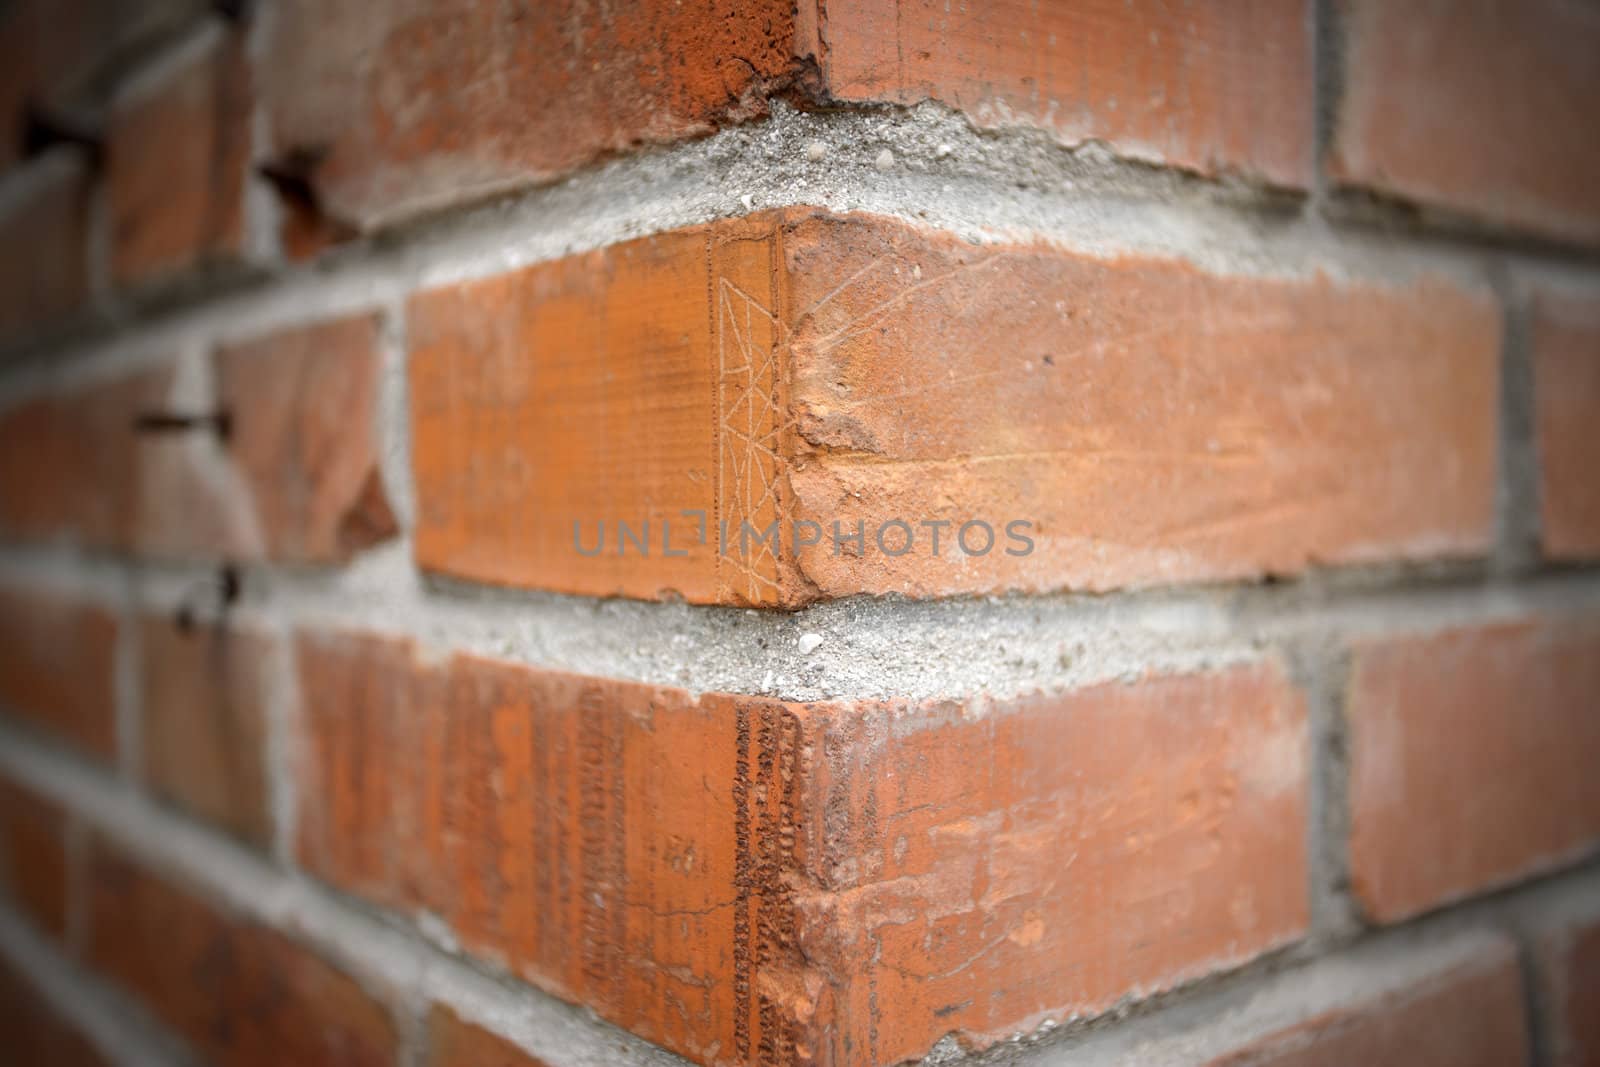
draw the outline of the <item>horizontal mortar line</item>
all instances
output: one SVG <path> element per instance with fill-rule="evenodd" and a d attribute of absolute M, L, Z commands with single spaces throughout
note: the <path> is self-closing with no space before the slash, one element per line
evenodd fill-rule
<path fill-rule="evenodd" d="M 32 986 L 68 1026 L 78 1032 L 111 1062 L 130 1067 L 174 1067 L 191 1062 L 178 1041 L 129 1003 L 127 997 L 74 961 L 5 904 L 0 904 L 0 955 Z"/>
<path fill-rule="evenodd" d="M 1399 282 L 1429 269 L 1477 284 L 1493 262 L 1519 262 L 1600 280 L 1600 263 L 1570 264 L 1550 255 L 1418 234 L 1395 235 L 1380 228 L 1321 217 L 1307 202 L 1285 213 L 1281 197 L 1248 197 L 1220 183 L 1132 163 L 1090 164 L 1043 136 L 1013 130 L 977 133 L 962 118 L 932 104 L 901 112 L 799 113 L 780 103 L 771 119 L 606 163 L 559 181 L 420 221 L 334 252 L 325 261 L 289 268 L 204 299 L 121 318 L 106 325 L 124 332 L 34 353 L 0 368 L 0 396 L 156 359 L 176 348 L 237 338 L 383 304 L 421 287 L 494 274 L 647 235 L 767 208 L 803 206 L 874 212 L 981 240 L 1043 239 L 1065 250 L 1104 258 L 1132 253 L 1188 260 L 1210 270 L 1247 276 L 1311 277 L 1321 270 L 1334 276 Z M 813 139 L 828 145 L 828 167 L 802 187 L 792 166 Z M 928 169 L 884 176 L 872 167 L 872 156 L 883 146 L 897 149 Z M 947 161 L 925 161 L 932 140 L 955 142 Z"/>
<path fill-rule="evenodd" d="M 556 1067 L 612 1067 L 620 1057 L 639 1067 L 686 1067 L 686 1061 L 519 980 L 492 975 L 467 959 L 450 954 L 405 926 L 403 917 L 379 917 L 299 873 L 278 867 L 214 830 L 162 808 L 139 790 L 113 779 L 7 723 L 0 723 L 0 771 L 107 834 L 161 874 L 196 888 L 212 903 L 284 934 L 353 973 L 353 977 L 392 1007 L 446 1004 L 467 1020 L 485 1025 Z"/>
<path fill-rule="evenodd" d="M 361 630 L 416 640 L 426 652 L 459 651 L 539 668 L 708 692 L 756 694 L 799 700 L 975 698 L 985 702 L 1161 672 L 1175 673 L 1261 659 L 1305 639 L 1377 637 L 1540 615 L 1592 614 L 1600 609 L 1600 569 L 1554 570 L 1516 578 L 1482 570 L 1438 574 L 1381 568 L 1359 573 L 1317 572 L 1290 582 L 981 599 L 913 600 L 859 597 L 821 603 L 792 613 L 451 586 L 442 590 L 418 577 L 403 543 L 366 554 L 346 569 L 333 571 L 245 570 L 244 599 L 229 614 L 236 622 L 284 630 L 299 628 Z M 0 547 L 0 579 L 13 587 L 77 597 L 116 612 L 172 613 L 215 577 L 214 566 L 156 565 Z M 796 646 L 803 634 L 818 634 L 823 643 L 805 655 Z"/>

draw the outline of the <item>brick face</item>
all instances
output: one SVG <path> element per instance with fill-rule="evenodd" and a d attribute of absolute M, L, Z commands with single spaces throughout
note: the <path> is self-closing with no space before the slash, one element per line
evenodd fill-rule
<path fill-rule="evenodd" d="M 1600 477 L 1596 477 L 1596 456 L 1600 454 L 1600 431 L 1594 423 L 1594 413 L 1600 409 L 1600 292 L 1588 298 L 1547 294 L 1537 299 L 1533 330 L 1533 357 L 1535 388 L 1536 442 L 1539 457 L 1542 543 L 1547 557 L 1568 560 L 1600 558 Z"/>
<path fill-rule="evenodd" d="M 797 209 L 684 230 L 415 296 L 408 308 L 418 559 L 425 568 L 465 578 L 599 595 L 683 596 L 692 602 L 785 605 L 861 593 L 919 596 L 1118 587 L 1299 572 L 1310 564 L 1475 554 L 1487 547 L 1492 521 L 1500 317 L 1486 298 L 1431 279 L 1398 289 L 1328 281 L 1219 277 L 1166 260 L 1094 260 L 1039 246 L 976 246 L 883 218 Z M 777 519 L 784 542 L 778 558 L 738 545 L 742 521 L 758 533 Z M 991 523 L 993 548 L 979 556 L 954 549 L 961 525 L 972 519 Z M 651 556 L 619 551 L 618 521 L 651 527 Z M 920 539 L 911 553 L 893 556 L 905 533 L 872 534 L 898 518 Z M 1033 552 L 1004 535 L 1011 520 L 1032 521 Z M 832 544 L 832 523 L 847 537 L 863 522 L 865 552 Z M 822 540 L 791 557 L 792 532 Z M 944 522 L 939 559 L 925 524 Z M 718 558 L 718 521 L 726 524 L 730 551 Z M 662 551 L 662 524 L 671 524 L 675 557 Z M 610 537 L 591 558 L 597 534 L 603 521 Z"/>
<path fill-rule="evenodd" d="M 395 534 L 397 527 L 380 475 L 376 426 L 381 359 L 376 318 L 364 315 L 302 326 L 225 346 L 215 354 L 217 398 L 197 404 L 182 398 L 171 366 L 27 400 L 0 415 L 0 528 L 20 539 L 68 541 L 165 557 L 225 558 L 315 564 L 336 563 Z M 157 413 L 208 414 L 215 406 L 231 417 L 231 436 L 224 445 L 205 432 L 148 434 L 135 430 L 141 416 Z"/>
<path fill-rule="evenodd" d="M 0 338 L 10 341 L 41 334 L 46 327 L 82 309 L 88 298 L 88 241 L 89 179 L 86 163 L 78 153 L 61 147 L 29 164 L 28 186 L 0 211 L 0 242 L 10 249 L 27 249 L 29 254 L 0 257 Z"/>
<path fill-rule="evenodd" d="M 396 1061 L 396 1035 L 390 1013 L 352 979 L 281 934 L 233 916 L 151 872 L 100 839 L 92 846 L 89 965 L 117 982 L 149 1012 L 191 1044 L 205 1061 L 224 1067 L 249 1067 L 288 1063 L 388 1067 Z"/>
<path fill-rule="evenodd" d="M 1367 913 L 1381 921 L 1400 919 L 1551 866 L 1600 842 L 1600 780 L 1591 772 L 1600 758 L 1600 720 L 1593 713 L 1600 686 L 1600 627 L 1591 621 L 1552 620 L 1465 629 L 1363 644 L 1354 651 L 1347 712 L 1350 734 L 1350 858 L 1354 888 Z"/>
<path fill-rule="evenodd" d="M 1273 1033 L 1243 1049 L 1208 1061 L 1208 1067 L 1343 1067 L 1350 1064 L 1404 1064 L 1408 1067 L 1506 1067 L 1527 1062 L 1528 1041 L 1521 981 L 1514 949 L 1506 943 L 1497 951 L 1488 952 L 1416 988 L 1394 992 L 1377 1001 L 1332 1011 Z"/>
<path fill-rule="evenodd" d="M 319 160 L 311 176 L 324 208 L 340 220 L 366 226 L 455 200 L 557 176 L 600 155 L 710 132 L 717 124 L 763 111 L 762 89 L 788 77 L 793 65 L 794 7 L 785 0 L 766 0 L 732 5 L 705 0 L 655 0 L 607 9 L 572 0 L 523 5 L 491 0 L 346 3 L 333 10 L 317 0 L 291 0 L 279 6 L 264 72 L 278 153 L 309 152 Z"/>
<path fill-rule="evenodd" d="M 65 815 L 57 806 L 7 782 L 0 782 L 0 887 L 13 906 L 19 909 L 39 931 L 60 942 L 67 934 L 68 868 Z"/>
<path fill-rule="evenodd" d="M 1214 174 L 1233 170 L 1292 187 L 1309 183 L 1312 157 L 1312 70 L 1309 5 L 1300 0 L 1262 0 L 1212 5 L 1174 5 L 1161 0 L 1093 0 L 1087 3 L 1028 3 L 1021 0 L 952 5 L 932 0 L 828 0 L 819 7 L 820 63 L 826 90 L 841 100 L 908 104 L 931 98 L 961 109 L 984 126 L 1026 125 L 1048 129 L 1067 142 L 1105 141 L 1119 152 Z"/>
<path fill-rule="evenodd" d="M 1333 174 L 1343 181 L 1562 240 L 1600 240 L 1600 144 L 1593 136 L 1589 103 L 1600 91 L 1600 65 L 1592 60 L 1600 44 L 1600 17 L 1590 5 L 1555 0 L 1468 0 L 1395 4 L 1377 0 L 1343 0 L 1340 6 L 1345 45 L 1344 90 L 1330 164 Z"/>
<path fill-rule="evenodd" d="M 1278 671 L 1265 665 L 1027 700 L 975 717 L 957 706 L 789 705 L 550 674 L 462 657 L 425 667 L 405 643 L 348 633 L 303 636 L 297 655 L 305 695 L 300 855 L 307 870 L 389 907 L 440 916 L 465 946 L 651 1040 L 703 1062 L 891 1062 L 922 1054 L 947 1031 L 984 1044 L 1044 1019 L 1101 1010 L 1132 992 L 1147 993 L 1249 958 L 1298 937 L 1306 922 L 1304 708 Z"/>
<path fill-rule="evenodd" d="M 475 1024 L 462 1019 L 446 1005 L 436 1005 L 429 1014 L 426 1067 L 549 1067 L 544 1061 L 528 1054 L 506 1040 Z"/>
<path fill-rule="evenodd" d="M 111 115 L 106 143 L 106 177 L 111 228 L 111 271 L 118 284 L 140 284 L 159 280 L 211 261 L 234 258 L 242 252 L 245 238 L 244 204 L 249 153 L 251 102 L 249 69 L 241 40 L 217 33 L 206 46 L 158 84 L 118 103 Z"/>
<path fill-rule="evenodd" d="M 220 402 L 235 419 L 230 447 L 255 507 L 257 550 L 268 558 L 309 563 L 337 562 L 392 535 L 398 528 L 380 475 L 376 424 L 381 363 L 376 316 L 360 315 L 283 331 L 225 347 L 216 355 Z"/>
<path fill-rule="evenodd" d="M 1595 1011 L 1600 1002 L 1600 916 L 1592 915 L 1569 924 L 1565 929 L 1549 931 L 1542 939 L 1537 954 L 1546 993 L 1545 1003 L 1549 1012 L 1550 1039 L 1553 1067 L 1593 1067 L 1600 1062 L 1600 1012 Z"/>
<path fill-rule="evenodd" d="M 276 654 L 275 642 L 263 633 L 204 624 L 184 631 L 166 617 L 148 617 L 141 622 L 142 696 L 141 750 L 144 780 L 155 792 L 252 843 L 266 845 L 271 833 L 270 803 L 265 770 L 268 689 L 265 676 Z"/>
<path fill-rule="evenodd" d="M 0 590 L 0 703 L 9 714 L 92 757 L 111 763 L 116 752 L 114 669 L 117 623 L 106 610 L 63 595 L 10 587 Z"/>
<path fill-rule="evenodd" d="M 4 1049 L 8 1062 L 20 1065 L 49 1065 L 53 1067 L 105 1067 L 109 1062 L 88 1039 L 66 1021 L 32 984 L 30 978 L 0 958 L 0 1048 Z"/>

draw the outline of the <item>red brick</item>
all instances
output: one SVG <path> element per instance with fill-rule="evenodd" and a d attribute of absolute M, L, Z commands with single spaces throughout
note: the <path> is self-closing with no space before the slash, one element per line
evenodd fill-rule
<path fill-rule="evenodd" d="M 1600 237 L 1600 140 L 1594 138 L 1591 101 L 1600 95 L 1600 18 L 1591 7 L 1559 0 L 1429 0 L 1401 5 L 1378 0 L 1342 0 L 1345 89 L 1329 166 L 1335 176 L 1347 183 L 1471 215 L 1489 223 L 1525 229 L 1558 239 L 1592 241 Z"/>
<path fill-rule="evenodd" d="M 20 1065 L 49 1065 L 53 1067 L 105 1067 L 109 1062 L 94 1045 L 57 1011 L 34 986 L 30 979 L 0 958 L 0 1048 L 4 1048 L 8 1063 Z"/>
<path fill-rule="evenodd" d="M 407 310 L 419 564 L 461 578 L 579 593 L 789 606 L 856 593 L 918 595 L 1085 590 L 1296 573 L 1310 565 L 1481 554 L 1493 526 L 1500 319 L 1492 301 L 1435 278 L 1400 286 L 1214 275 L 1168 259 L 1094 259 L 1042 245 L 981 246 L 884 218 L 796 209 L 700 226 L 416 295 Z M 785 538 L 781 559 L 738 549 L 740 522 L 759 530 L 776 520 Z M 878 549 L 871 533 L 895 518 L 912 525 L 919 547 L 895 558 Z M 961 523 L 988 521 L 997 540 L 985 556 L 952 547 Z M 652 555 L 617 554 L 616 522 L 651 526 Z M 800 520 L 820 523 L 823 541 L 791 558 L 789 533 Z M 831 548 L 831 523 L 848 535 L 859 519 L 869 532 L 866 552 Z M 603 555 L 579 556 L 573 524 L 591 547 L 600 521 L 611 531 Z M 1011 520 L 1032 521 L 1033 552 L 1004 537 Z M 705 514 L 711 533 L 701 545 L 685 508 Z M 938 559 L 923 522 L 947 522 Z M 667 521 L 681 557 L 663 558 L 659 539 Z M 717 519 L 727 522 L 731 551 L 718 559 Z"/>
<path fill-rule="evenodd" d="M 646 1038 L 704 1063 L 891 1063 L 922 1054 L 949 1031 L 982 1045 L 1050 1018 L 1078 1017 L 1240 962 L 1297 938 L 1306 925 L 1304 709 L 1279 670 L 1265 664 L 1021 700 L 981 712 L 956 705 L 797 705 L 571 677 L 464 657 L 426 666 L 406 643 L 352 634 L 304 635 L 298 653 L 303 699 L 300 859 L 308 871 L 389 908 L 441 918 L 464 946 Z"/>
<path fill-rule="evenodd" d="M 1600 447 L 1600 429 L 1593 418 L 1600 409 L 1600 294 L 1587 299 L 1546 293 L 1537 299 L 1533 328 L 1533 360 L 1535 385 L 1536 441 L 1540 464 L 1541 531 L 1545 556 L 1556 559 L 1571 560 L 1600 557 L 1600 477 L 1596 473 Z"/>
<path fill-rule="evenodd" d="M 1600 982 L 1600 917 L 1591 912 L 1564 924 L 1553 924 L 1539 939 L 1537 958 L 1544 989 L 1552 1067 L 1595 1067 L 1600 1064 Z"/>
<path fill-rule="evenodd" d="M 11 587 L 0 591 L 0 704 L 10 714 L 93 757 L 110 763 L 116 752 L 114 670 L 117 623 L 103 608 L 63 595 Z"/>
<path fill-rule="evenodd" d="M 1162 0 L 1105 0 L 1042 4 L 1019 0 L 954 5 L 938 0 L 829 0 L 818 4 L 821 43 L 816 49 L 827 91 L 842 100 L 909 104 L 931 98 L 959 108 L 984 126 L 1038 126 L 1071 143 L 1106 141 L 1118 152 L 1214 174 L 1236 170 L 1285 185 L 1306 186 L 1311 172 L 1314 116 L 1309 5 L 1302 0 L 1261 0 L 1209 5 L 1175 5 Z"/>
<path fill-rule="evenodd" d="M 245 195 L 250 146 L 251 88 L 243 41 L 219 33 L 154 84 L 139 86 L 136 92 L 119 100 L 109 119 L 106 140 L 106 188 L 111 230 L 110 268 L 117 284 L 136 285 L 166 278 L 210 262 L 239 258 L 245 242 Z"/>
<path fill-rule="evenodd" d="M 1600 623 L 1547 619 L 1364 642 L 1354 652 L 1347 711 L 1350 734 L 1350 858 L 1354 888 L 1367 913 L 1381 921 L 1397 920 L 1557 864 L 1600 843 L 1600 718 L 1593 713 L 1600 695 Z"/>
<path fill-rule="evenodd" d="M 7 782 L 0 782 L 0 885 L 8 899 L 40 930 L 59 941 L 65 938 L 67 929 L 68 869 L 65 815 L 57 806 Z"/>
<path fill-rule="evenodd" d="M 268 558 L 300 562 L 336 562 L 391 536 L 398 529 L 381 480 L 376 423 L 381 362 L 376 315 L 360 315 L 287 330 L 224 348 L 216 356 L 221 403 L 235 420 L 230 447 L 254 501 L 260 550 Z"/>
<path fill-rule="evenodd" d="M 203 624 L 183 629 L 167 618 L 148 617 L 141 623 L 142 689 L 142 754 L 144 779 L 159 795 L 251 842 L 265 845 L 271 835 L 271 810 L 265 771 L 268 693 L 265 676 L 276 653 L 276 641 L 261 632 Z"/>
<path fill-rule="evenodd" d="M 463 1020 L 448 1006 L 437 1005 L 430 1011 L 427 1067 L 547 1067 L 544 1061 L 527 1053 L 503 1038 L 473 1023 Z"/>
<path fill-rule="evenodd" d="M 792 73 L 794 36 L 793 5 L 787 0 L 760 0 L 732 5 L 708 0 L 655 0 L 603 9 L 573 0 L 514 6 L 497 0 L 424 0 L 401 7 L 382 0 L 343 3 L 333 10 L 318 0 L 287 0 L 277 10 L 263 75 L 279 155 L 307 154 L 319 160 L 311 176 L 323 208 L 340 220 L 367 226 L 448 202 L 555 177 L 603 154 L 695 135 L 764 110 L 762 91 Z"/>
<path fill-rule="evenodd" d="M 231 416 L 232 434 L 225 448 L 204 434 L 139 434 L 134 427 L 141 414 L 195 411 L 195 404 L 178 402 L 171 367 L 34 398 L 0 415 L 0 529 L 21 540 L 64 540 L 167 557 L 226 558 L 304 563 L 335 563 L 392 535 L 397 528 L 379 473 L 376 421 L 381 360 L 374 317 L 362 315 L 295 328 L 226 347 L 215 355 L 220 407 Z"/>
<path fill-rule="evenodd" d="M 159 1020 L 189 1042 L 206 1062 L 226 1067 L 285 1064 L 393 1065 L 396 1054 L 396 1033 L 390 1012 L 350 977 L 276 931 L 245 921 L 169 882 L 98 839 L 92 845 L 92 905 L 88 958 L 90 965 L 123 986 Z"/>
<path fill-rule="evenodd" d="M 1528 1044 L 1520 976 L 1514 950 L 1508 944 L 1411 989 L 1389 992 L 1371 1001 L 1328 1012 L 1273 1033 L 1236 1052 L 1208 1061 L 1208 1067 L 1342 1067 L 1353 1064 L 1403 1064 L 1407 1067 L 1508 1067 L 1526 1062 Z"/>
<path fill-rule="evenodd" d="M 5 204 L 0 206 L 0 241 L 6 248 L 28 252 L 0 257 L 0 336 L 10 341 L 43 333 L 47 327 L 82 309 L 88 297 L 88 244 L 89 176 L 81 155 L 62 147 L 26 164 L 30 174 L 10 176 L 9 182 L 25 182 L 25 188 L 14 184 Z"/>

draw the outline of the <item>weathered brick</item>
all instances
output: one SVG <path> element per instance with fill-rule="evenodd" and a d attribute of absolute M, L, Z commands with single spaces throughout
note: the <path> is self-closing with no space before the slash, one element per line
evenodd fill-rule
<path fill-rule="evenodd" d="M 1207 1061 L 1208 1067 L 1344 1067 L 1351 1064 L 1404 1064 L 1408 1067 L 1506 1067 L 1527 1062 L 1528 1043 L 1521 980 L 1513 946 L 1505 943 L 1411 989 L 1388 991 L 1384 996 L 1323 1013 L 1252 1042 L 1248 1047 Z"/>
<path fill-rule="evenodd" d="M 180 626 L 166 617 L 142 619 L 140 640 L 142 662 L 141 745 L 144 781 L 161 796 L 251 842 L 265 845 L 271 834 L 270 804 L 265 768 L 268 693 L 266 677 L 276 650 L 276 641 L 261 632 L 219 625 Z"/>
<path fill-rule="evenodd" d="M 0 702 L 6 712 L 100 760 L 111 762 L 116 752 L 114 670 L 117 623 L 106 610 L 62 594 L 8 587 L 0 591 Z"/>
<path fill-rule="evenodd" d="M 390 1067 L 396 1060 L 396 1033 L 390 1012 L 350 977 L 284 935 L 235 916 L 157 875 L 100 838 L 91 847 L 92 904 L 87 958 L 91 966 L 120 984 L 155 1016 L 193 1046 L 205 1062 L 219 1065 L 334 1064 Z"/>
<path fill-rule="evenodd" d="M 250 144 L 251 88 L 243 41 L 219 31 L 204 40 L 204 48 L 188 56 L 154 83 L 140 85 L 119 99 L 110 116 L 106 140 L 106 188 L 111 230 L 110 269 L 116 282 L 126 285 L 151 283 L 212 262 L 239 258 L 245 243 L 245 193 Z"/>
<path fill-rule="evenodd" d="M 794 14 L 789 0 L 761 0 L 733 5 L 706 0 L 657 0 L 604 9 L 572 0 L 523 5 L 491 0 L 421 0 L 403 6 L 376 0 L 330 6 L 317 0 L 290 0 L 278 6 L 263 75 L 279 155 L 314 158 L 311 179 L 324 209 L 344 221 L 366 226 L 449 202 L 559 175 L 605 153 L 697 135 L 764 109 L 763 91 L 793 71 Z"/>
<path fill-rule="evenodd" d="M 1366 912 L 1379 921 L 1400 919 L 1561 862 L 1600 842 L 1600 718 L 1593 713 L 1600 695 L 1600 623 L 1546 619 L 1363 642 L 1354 650 L 1347 708 L 1350 764 L 1350 858 L 1353 887 Z"/>
<path fill-rule="evenodd" d="M 475 1024 L 462 1019 L 447 1005 L 435 1005 L 429 1014 L 427 1067 L 547 1067 L 544 1061 L 525 1052 L 503 1038 Z"/>
<path fill-rule="evenodd" d="M 282 331 L 222 348 L 216 355 L 217 400 L 184 403 L 170 367 L 34 398 L 0 415 L 0 529 L 22 540 L 61 540 L 163 556 L 334 563 L 392 535 L 397 528 L 379 473 L 376 421 L 381 360 L 374 317 L 360 315 Z M 225 446 L 204 433 L 139 433 L 135 428 L 140 416 L 157 413 L 208 413 L 217 405 L 231 417 L 231 434 Z"/>
<path fill-rule="evenodd" d="M 952 105 L 987 126 L 1026 125 L 1047 129 L 1067 142 L 1106 141 L 1119 153 L 1174 164 L 1212 174 L 1236 170 L 1292 187 L 1308 184 L 1311 172 L 1314 116 L 1309 5 L 1302 0 L 1260 0 L 1214 5 L 1174 5 L 1161 0 L 1094 0 L 1088 3 L 1032 3 L 1021 0 L 953 5 L 937 0 L 830 0 L 819 4 L 817 54 L 826 90 L 841 100 L 911 104 L 928 98 Z"/>
<path fill-rule="evenodd" d="M 58 1010 L 38 991 L 29 978 L 0 957 L 0 1048 L 4 1049 L 7 1062 L 22 1065 L 49 1065 L 53 1067 L 104 1067 L 109 1062 L 87 1038 L 62 1017 Z"/>
<path fill-rule="evenodd" d="M 0 782 L 0 884 L 6 897 L 40 930 L 56 940 L 64 940 L 67 930 L 68 868 L 65 815 L 57 806 L 9 782 Z"/>
<path fill-rule="evenodd" d="M 1490 223 L 1521 228 L 1558 239 L 1592 241 L 1600 237 L 1600 141 L 1594 137 L 1590 102 L 1600 94 L 1600 18 L 1589 6 L 1557 0 L 1426 0 L 1401 5 L 1377 0 L 1341 0 L 1345 85 L 1330 162 L 1331 173 L 1344 182 L 1472 215 Z"/>
<path fill-rule="evenodd" d="M 1600 977 L 1600 914 L 1596 914 L 1592 902 L 1587 914 L 1563 918 L 1543 930 L 1538 940 L 1536 958 L 1544 993 L 1542 1000 L 1548 1013 L 1547 1028 L 1552 1067 L 1593 1067 L 1600 1062 Z"/>
<path fill-rule="evenodd" d="M 61 321 L 84 306 L 88 295 L 88 242 L 89 176 L 83 157 L 74 150 L 60 147 L 26 164 L 29 173 L 9 177 L 11 187 L 0 202 L 0 241 L 6 248 L 28 252 L 0 257 L 0 335 L 10 342 L 42 333 L 48 325 Z"/>
<path fill-rule="evenodd" d="M 859 593 L 921 595 L 1120 587 L 1300 572 L 1306 565 L 1476 554 L 1487 547 L 1492 527 L 1500 319 L 1491 300 L 1435 278 L 1400 286 L 1214 275 L 1170 260 L 1089 258 L 1042 245 L 976 245 L 885 218 L 794 209 L 696 227 L 419 294 L 408 308 L 418 562 L 457 577 L 579 593 L 781 605 Z M 739 546 L 740 523 L 758 532 L 779 521 L 781 552 Z M 618 522 L 649 527 L 650 557 L 619 540 Z M 955 541 L 967 521 L 989 522 L 994 542 L 972 527 L 969 556 Z M 1031 521 L 1032 552 L 1004 531 L 1015 520 Z M 897 557 L 904 534 L 891 521 L 910 525 L 915 548 Z M 863 522 L 864 551 L 843 542 Z M 730 552 L 718 552 L 718 522 L 726 523 Z M 592 551 L 600 522 L 608 536 L 599 556 Z"/>
<path fill-rule="evenodd" d="M 1263 664 L 1019 700 L 981 713 L 956 705 L 796 705 L 573 677 L 463 657 L 424 665 L 407 643 L 357 634 L 303 635 L 297 652 L 303 701 L 300 857 L 308 871 L 390 908 L 440 917 L 464 946 L 648 1039 L 703 1062 L 893 1062 L 923 1054 L 948 1031 L 981 1045 L 1049 1019 L 1087 1014 L 1245 960 L 1297 938 L 1306 925 L 1304 709 L 1279 669 Z"/>
<path fill-rule="evenodd" d="M 1595 425 L 1595 412 L 1600 410 L 1600 293 L 1587 298 L 1547 292 L 1536 299 L 1533 327 L 1533 353 L 1537 451 L 1539 459 L 1542 545 L 1548 558 L 1572 560 L 1600 557 L 1600 475 L 1596 475 L 1600 454 L 1600 426 Z"/>
<path fill-rule="evenodd" d="M 223 348 L 216 356 L 220 401 L 234 419 L 230 448 L 255 506 L 255 551 L 268 558 L 313 563 L 339 561 L 392 535 L 398 529 L 379 471 L 377 412 L 381 362 L 376 315 L 353 316 L 283 331 Z"/>

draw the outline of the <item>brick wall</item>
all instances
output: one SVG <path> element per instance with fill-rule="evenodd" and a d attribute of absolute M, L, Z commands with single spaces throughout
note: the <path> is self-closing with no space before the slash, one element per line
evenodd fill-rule
<path fill-rule="evenodd" d="M 1578 0 L 1496 3 L 834 0 L 624 3 L 18 0 L 0 12 L 0 1043 L 17 1062 L 465 1065 L 867 1064 L 1600 1064 L 1600 141 L 1600 9 Z"/>

